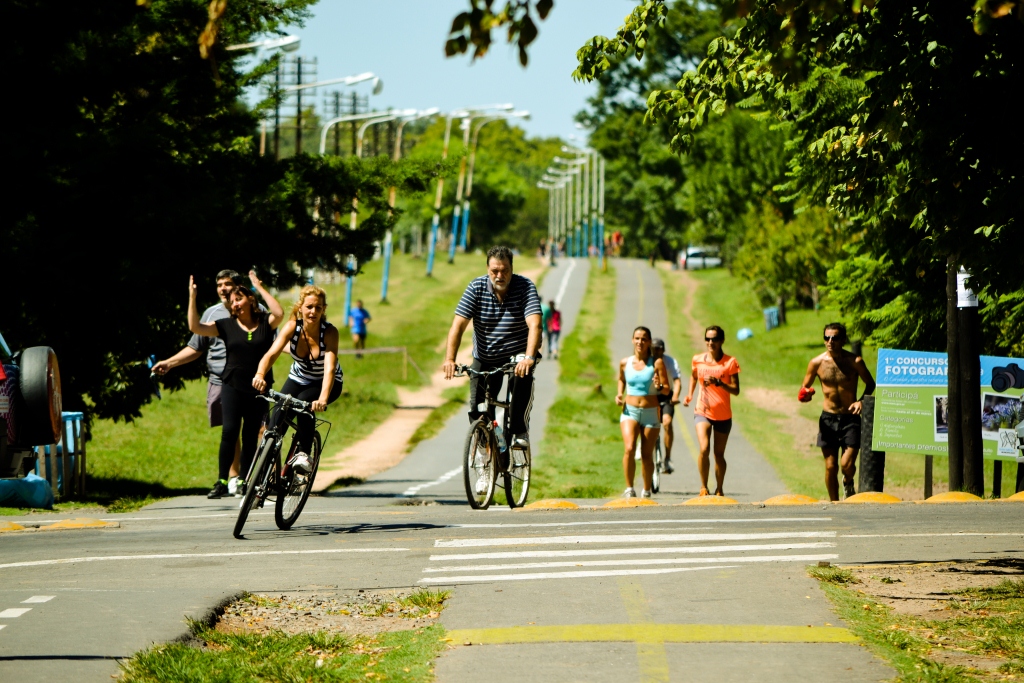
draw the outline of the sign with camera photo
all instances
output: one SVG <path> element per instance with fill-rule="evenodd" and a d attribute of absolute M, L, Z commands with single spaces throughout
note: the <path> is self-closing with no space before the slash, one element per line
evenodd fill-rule
<path fill-rule="evenodd" d="M 873 450 L 939 455 L 947 453 L 948 429 L 948 398 L 947 384 L 948 362 L 946 354 L 888 349 L 878 349 L 877 384 L 872 445 Z M 1017 449 L 1016 426 L 1024 420 L 1024 359 L 981 356 L 981 410 L 984 458 L 1014 460 L 1021 454 Z"/>

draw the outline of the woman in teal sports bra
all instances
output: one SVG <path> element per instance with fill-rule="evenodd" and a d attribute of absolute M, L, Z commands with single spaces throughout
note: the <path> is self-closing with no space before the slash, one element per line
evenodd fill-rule
<path fill-rule="evenodd" d="M 637 496 L 634 488 L 636 440 L 639 435 L 644 485 L 641 498 L 650 498 L 653 486 L 654 448 L 661 424 L 659 410 L 659 395 L 671 393 L 667 370 L 661 359 L 654 359 L 651 353 L 652 334 L 648 328 L 640 326 L 635 329 L 633 335 L 634 355 L 620 360 L 616 403 L 624 408 L 620 418 L 620 427 L 624 443 L 624 455 L 623 466 L 627 487 L 623 497 L 632 498 Z"/>

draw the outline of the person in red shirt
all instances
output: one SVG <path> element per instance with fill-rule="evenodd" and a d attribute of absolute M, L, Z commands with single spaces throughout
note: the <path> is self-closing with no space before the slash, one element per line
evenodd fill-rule
<path fill-rule="evenodd" d="M 688 393 L 682 404 L 687 407 L 693 401 L 695 389 L 699 386 L 700 392 L 694 407 L 694 418 L 700 450 L 699 471 L 702 483 L 701 496 L 709 495 L 708 484 L 712 431 L 714 434 L 714 449 L 716 484 L 715 496 L 724 496 L 723 485 L 726 470 L 725 449 L 732 426 L 732 416 L 730 398 L 740 392 L 739 372 L 740 368 L 735 358 L 725 354 L 722 349 L 725 336 L 724 330 L 718 326 L 706 327 L 705 336 L 706 352 L 693 356 L 691 365 L 692 369 Z"/>

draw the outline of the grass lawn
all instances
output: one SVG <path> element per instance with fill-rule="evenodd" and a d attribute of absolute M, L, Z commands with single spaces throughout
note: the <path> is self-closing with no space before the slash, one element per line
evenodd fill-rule
<path fill-rule="evenodd" d="M 590 272 L 586 294 L 573 332 L 563 340 L 560 355 L 560 373 L 558 395 L 550 410 L 546 429 L 544 455 L 535 459 L 530 497 L 534 500 L 553 497 L 572 498 L 601 498 L 616 495 L 623 487 L 621 468 L 622 445 L 618 424 L 619 410 L 614 402 L 615 386 L 609 383 L 610 354 L 608 342 L 615 308 L 615 272 L 603 273 L 595 266 Z"/>
<path fill-rule="evenodd" d="M 955 614 L 949 619 L 933 620 L 897 613 L 887 606 L 870 599 L 854 588 L 857 580 L 849 570 L 833 567 L 824 568 L 812 567 L 807 571 L 819 581 L 838 614 L 875 654 L 887 660 L 898 672 L 897 681 L 909 683 L 961 683 L 997 680 L 1013 680 L 1024 672 L 1024 581 L 1008 580 L 990 588 L 975 588 L 959 591 L 956 598 L 946 603 Z M 970 653 L 1004 661 L 996 671 L 973 670 L 963 666 L 944 664 L 937 660 L 948 654 L 956 656 Z"/>
<path fill-rule="evenodd" d="M 205 493 L 216 479 L 220 430 L 208 427 L 205 404 L 206 381 L 189 382 L 181 392 L 165 392 L 163 399 L 142 408 L 143 417 L 131 423 L 96 420 L 88 447 L 89 501 L 59 504 L 60 512 L 79 507 L 113 506 L 114 510 L 130 510 L 164 496 Z M 438 261 L 432 278 L 424 277 L 425 261 L 396 253 L 392 262 L 388 304 L 379 304 L 382 260 L 368 262 L 355 282 L 353 299 L 362 298 L 373 319 L 369 324 L 368 347 L 406 346 L 412 361 L 429 377 L 443 359 L 443 346 L 457 301 L 469 280 L 484 273 L 482 257 L 474 255 L 460 256 L 453 265 Z M 340 356 L 345 375 L 345 393 L 325 413 L 333 425 L 326 452 L 335 452 L 367 435 L 393 411 L 397 398 L 395 385 L 418 386 L 425 382 L 410 362 L 407 381 L 402 379 L 401 355 L 368 355 L 358 360 L 349 355 Z M 328 296 L 328 319 L 341 327 L 344 304 L 344 284 L 325 285 Z M 284 382 L 292 359 L 284 353 L 274 367 L 277 388 Z M 290 312 L 291 295 L 283 292 L 278 300 Z M 0 514 L 24 514 L 23 510 L 0 507 Z M 342 348 L 351 347 L 343 328 Z"/>
<path fill-rule="evenodd" d="M 733 400 L 734 413 L 739 427 L 750 442 L 756 445 L 774 467 L 785 485 L 793 492 L 821 497 L 825 495 L 823 465 L 819 449 L 811 445 L 814 434 L 799 443 L 783 426 L 795 405 L 799 415 L 816 423 L 821 411 L 820 392 L 810 404 L 798 404 L 795 398 L 810 359 L 823 351 L 822 332 L 825 323 L 843 319 L 838 312 L 824 308 L 818 311 L 798 309 L 787 311 L 788 323 L 770 332 L 764 332 L 762 307 L 748 281 L 733 276 L 724 268 L 687 273 L 699 285 L 693 300 L 692 321 L 684 314 L 688 287 L 682 273 L 661 269 L 669 308 L 670 339 L 675 357 L 685 359 L 703 350 L 700 336 L 706 325 L 718 324 L 726 330 L 725 352 L 736 357 L 741 367 L 744 390 L 756 387 L 780 391 L 790 404 L 780 404 L 778 411 L 754 402 L 743 394 Z M 923 486 L 924 460 L 919 454 L 886 453 L 886 487 Z M 934 484 L 948 483 L 947 458 L 936 456 L 934 467 Z M 1002 488 L 1005 496 L 1014 490 L 1016 467 L 1004 465 Z M 864 356 L 869 369 L 875 370 L 877 349 L 865 347 Z M 741 342 L 736 340 L 736 332 L 744 326 L 754 331 L 754 337 Z M 990 488 L 992 480 L 992 461 L 986 461 L 986 482 Z"/>

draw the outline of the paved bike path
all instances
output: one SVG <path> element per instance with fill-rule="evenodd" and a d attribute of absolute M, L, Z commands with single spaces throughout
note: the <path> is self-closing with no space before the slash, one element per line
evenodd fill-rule
<path fill-rule="evenodd" d="M 445 423 L 441 431 L 433 438 L 422 442 L 398 465 L 369 479 L 361 485 L 330 493 L 330 497 L 357 499 L 363 504 L 393 505 L 404 501 L 410 503 L 467 505 L 461 469 L 461 460 L 468 424 L 465 410 L 460 410 Z M 539 291 L 543 301 L 558 300 L 562 313 L 562 339 L 573 329 L 585 292 L 590 265 L 587 259 L 562 259 L 547 271 Z M 548 357 L 544 349 L 544 359 L 537 368 L 535 376 L 534 403 L 531 414 L 532 450 L 535 458 L 544 457 L 543 435 L 547 422 L 547 413 L 555 397 L 559 372 L 558 361 Z"/>
<path fill-rule="evenodd" d="M 644 259 L 613 259 L 617 282 L 615 315 L 610 342 L 612 358 L 616 374 L 621 359 L 632 354 L 632 331 L 640 324 L 651 329 L 653 337 L 665 339 L 668 345 L 667 352 L 679 362 L 682 373 L 683 396 L 687 390 L 691 356 L 703 349 L 675 349 L 669 344 L 668 309 L 659 272 Z M 742 424 L 735 423 L 726 450 L 727 471 L 724 490 L 726 495 L 741 502 L 760 501 L 788 491 L 771 466 L 744 436 Z M 679 404 L 674 418 L 675 440 L 672 455 L 675 473 L 662 476 L 661 492 L 656 498 L 662 502 L 675 502 L 697 496 L 700 490 L 700 481 L 696 465 L 698 454 L 692 407 L 685 407 Z M 708 486 L 714 491 L 713 463 Z M 739 359 L 742 370 L 743 360 L 741 355 Z M 638 474 L 638 489 L 641 482 Z"/>

